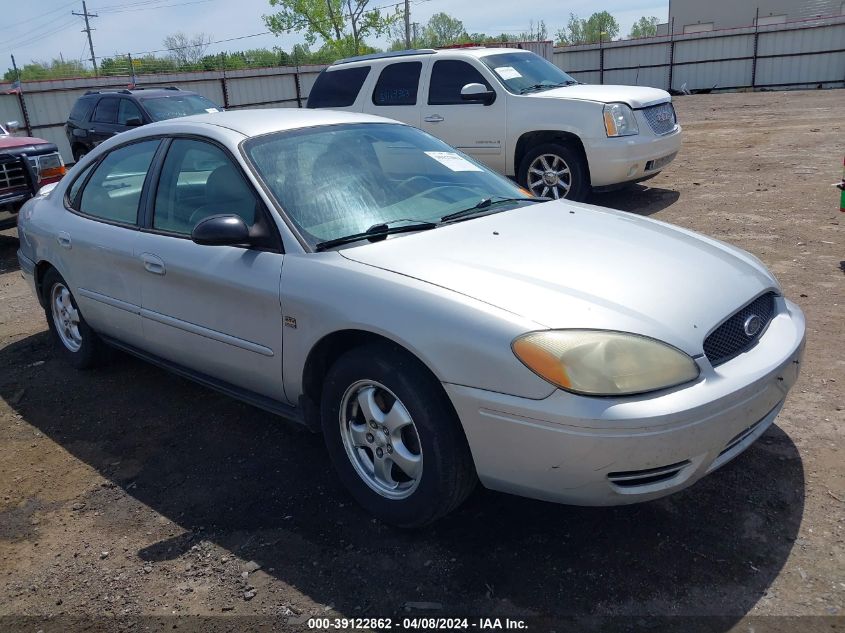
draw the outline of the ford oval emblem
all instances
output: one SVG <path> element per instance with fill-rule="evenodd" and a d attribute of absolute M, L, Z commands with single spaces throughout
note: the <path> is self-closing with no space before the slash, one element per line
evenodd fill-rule
<path fill-rule="evenodd" d="M 745 333 L 748 337 L 752 337 L 756 335 L 760 330 L 762 326 L 762 321 L 760 317 L 756 315 L 751 315 L 744 321 L 743 328 Z"/>

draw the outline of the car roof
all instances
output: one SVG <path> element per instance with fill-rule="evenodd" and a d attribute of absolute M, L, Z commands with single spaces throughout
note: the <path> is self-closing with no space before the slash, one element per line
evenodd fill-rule
<path fill-rule="evenodd" d="M 330 68 L 351 64 L 363 64 L 383 60 L 392 60 L 396 58 L 433 57 L 456 54 L 478 58 L 500 53 L 509 53 L 520 52 L 531 53 L 523 49 L 507 47 L 466 46 L 462 47 L 439 49 L 414 49 L 371 54 L 341 59 L 331 64 Z"/>
<path fill-rule="evenodd" d="M 199 126 L 212 125 L 232 130 L 248 137 L 258 136 L 273 132 L 312 127 L 350 123 L 385 123 L 402 124 L 396 121 L 379 116 L 350 112 L 335 111 L 328 109 L 273 108 L 275 109 L 254 109 L 234 110 L 183 117 L 156 122 L 137 129 L 148 134 L 175 132 L 174 128 L 182 127 L 195 129 Z"/>
<path fill-rule="evenodd" d="M 93 98 L 109 96 L 138 97 L 175 97 L 187 95 L 196 95 L 197 93 L 192 91 L 175 88 L 163 88 L 125 89 L 108 89 L 92 90 L 88 92 L 80 98 Z"/>

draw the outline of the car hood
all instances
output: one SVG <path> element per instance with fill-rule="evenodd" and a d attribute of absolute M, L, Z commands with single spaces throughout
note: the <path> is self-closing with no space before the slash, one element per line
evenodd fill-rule
<path fill-rule="evenodd" d="M 663 90 L 647 87 L 637 86 L 577 84 L 534 93 L 529 96 L 540 98 L 556 98 L 597 101 L 603 103 L 611 103 L 618 102 L 625 103 L 634 108 L 640 108 L 671 100 L 670 94 Z"/>
<path fill-rule="evenodd" d="M 630 214 L 576 203 L 550 201 L 340 251 L 348 259 L 443 287 L 530 319 L 543 328 L 595 328 L 633 332 L 665 341 L 693 355 L 702 354 L 704 337 L 725 318 L 766 290 L 778 290 L 777 282 L 757 259 L 739 249 L 676 227 Z"/>
<path fill-rule="evenodd" d="M 4 136 L 0 136 L 0 151 L 4 150 L 29 146 L 35 146 L 49 144 L 46 140 L 34 137 Z"/>

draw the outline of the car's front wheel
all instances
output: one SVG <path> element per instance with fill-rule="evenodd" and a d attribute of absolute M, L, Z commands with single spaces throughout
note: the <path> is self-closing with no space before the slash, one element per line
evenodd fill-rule
<path fill-rule="evenodd" d="M 545 143 L 537 146 L 528 151 L 521 163 L 518 175 L 518 182 L 536 196 L 558 199 L 563 198 L 576 201 L 584 201 L 590 190 L 587 174 L 586 162 L 581 152 L 571 146 L 558 143 Z"/>
<path fill-rule="evenodd" d="M 387 344 L 377 344 L 353 349 L 339 358 L 329 371 L 324 384 L 321 406 L 322 427 L 331 459 L 342 481 L 357 501 L 376 517 L 388 523 L 403 527 L 422 526 L 443 516 L 459 505 L 472 491 L 476 482 L 476 475 L 467 443 L 455 413 L 438 382 L 415 358 Z"/>
<path fill-rule="evenodd" d="M 42 283 L 46 316 L 50 330 L 61 354 L 70 364 L 79 369 L 85 369 L 94 366 L 102 357 L 104 350 L 103 343 L 86 322 L 66 282 L 55 269 L 50 269 L 45 275 Z"/>

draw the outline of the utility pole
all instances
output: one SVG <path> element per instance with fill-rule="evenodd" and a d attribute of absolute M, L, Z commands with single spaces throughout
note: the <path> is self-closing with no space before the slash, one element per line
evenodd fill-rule
<path fill-rule="evenodd" d="M 15 80 L 19 82 L 21 78 L 20 73 L 16 65 L 16 61 L 14 55 L 11 55 L 11 59 Z"/>
<path fill-rule="evenodd" d="M 81 31 L 87 33 L 91 58 L 90 57 L 96 77 L 98 74 L 98 69 L 92 41 L 91 30 L 92 32 L 89 21 L 89 17 L 91 18 L 98 17 L 98 14 L 88 13 L 85 0 L 83 0 L 83 12 L 81 13 L 72 12 L 72 15 L 84 17 L 86 27 Z"/>
<path fill-rule="evenodd" d="M 421 24 L 417 22 L 414 22 L 411 24 L 412 28 L 412 43 L 413 47 L 417 47 L 418 37 L 418 28 Z"/>
<path fill-rule="evenodd" d="M 410 18 L 410 0 L 405 0 L 404 22 L 405 26 L 405 38 L 406 48 L 411 49 L 411 41 Z"/>

